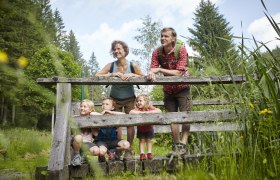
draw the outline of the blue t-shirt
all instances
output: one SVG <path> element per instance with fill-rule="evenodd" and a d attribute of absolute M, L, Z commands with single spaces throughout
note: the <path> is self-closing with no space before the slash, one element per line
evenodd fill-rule
<path fill-rule="evenodd" d="M 107 127 L 109 128 L 105 127 L 107 128 L 100 128 L 97 136 L 95 139 L 95 141 L 113 141 L 118 140 L 117 135 L 117 128 L 113 127 Z"/>

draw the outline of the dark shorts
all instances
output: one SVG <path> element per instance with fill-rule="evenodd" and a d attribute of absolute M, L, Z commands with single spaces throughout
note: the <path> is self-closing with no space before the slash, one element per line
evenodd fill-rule
<path fill-rule="evenodd" d="M 141 139 L 148 138 L 150 139 L 154 137 L 154 130 L 151 131 L 143 132 L 141 132 L 137 131 L 137 138 Z"/>
<path fill-rule="evenodd" d="M 134 110 L 135 105 L 135 101 L 136 97 L 134 95 L 133 97 L 123 100 L 118 100 L 113 98 L 116 103 L 115 111 L 122 112 L 123 110 L 124 107 L 124 111 L 126 114 L 130 114 L 129 113 L 133 108 Z"/>
<path fill-rule="evenodd" d="M 172 94 L 164 93 L 164 105 L 167 112 L 178 112 L 178 108 L 181 112 L 184 111 L 191 111 L 192 107 L 192 100 L 190 91 L 190 87 L 187 88 L 176 94 Z"/>
<path fill-rule="evenodd" d="M 82 148 L 80 149 L 89 149 L 97 144 L 93 143 L 82 143 Z M 73 148 L 73 144 L 74 138 L 73 136 L 71 139 L 71 143 L 70 141 L 71 144 L 72 149 Z"/>
<path fill-rule="evenodd" d="M 95 143 L 98 147 L 103 146 L 104 146 L 108 149 L 114 149 L 119 145 L 117 144 L 121 141 L 120 140 L 117 140 L 113 141 L 96 141 Z"/>

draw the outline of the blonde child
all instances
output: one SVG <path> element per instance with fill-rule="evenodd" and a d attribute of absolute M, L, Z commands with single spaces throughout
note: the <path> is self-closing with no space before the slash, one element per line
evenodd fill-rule
<path fill-rule="evenodd" d="M 129 150 L 130 144 L 127 140 L 122 140 L 122 129 L 120 126 L 119 128 L 113 127 L 105 127 L 99 129 L 98 134 L 95 139 L 95 145 L 93 148 L 93 154 L 97 156 L 98 156 L 99 163 L 100 162 L 104 162 L 106 153 L 108 154 L 109 158 L 109 160 L 114 160 L 117 158 L 115 153 L 110 151 L 111 149 L 113 150 L 117 149 L 124 150 Z M 111 98 L 107 98 L 102 101 L 102 110 L 101 114 L 106 115 L 116 115 L 125 114 L 125 113 L 114 111 L 115 107 L 115 101 Z"/>
<path fill-rule="evenodd" d="M 74 153 L 73 159 L 72 159 L 71 163 L 73 166 L 77 166 L 81 165 L 82 161 L 81 150 L 82 145 L 85 144 L 89 150 L 91 154 L 93 154 L 93 150 L 94 142 L 93 144 L 94 136 L 96 136 L 98 132 L 98 129 L 87 128 L 83 128 L 80 130 L 80 134 L 75 135 L 72 140 L 72 145 Z M 86 99 L 82 101 L 81 101 L 79 109 L 80 115 L 81 116 L 97 115 L 101 115 L 100 113 L 96 112 L 94 112 L 94 103 L 91 101 L 87 99 Z"/>
<path fill-rule="evenodd" d="M 145 160 L 147 157 L 150 161 L 153 157 L 152 152 L 152 142 L 151 140 L 154 136 L 154 132 L 153 125 L 145 125 L 143 126 L 138 126 L 137 129 L 137 138 L 139 138 L 140 156 L 140 160 Z M 140 95 L 136 97 L 136 105 L 135 109 L 131 110 L 129 114 L 133 114 L 150 113 L 161 113 L 161 110 L 150 105 L 150 101 L 148 96 L 146 95 Z M 146 158 L 145 151 L 145 145 L 147 145 L 147 156 Z"/>

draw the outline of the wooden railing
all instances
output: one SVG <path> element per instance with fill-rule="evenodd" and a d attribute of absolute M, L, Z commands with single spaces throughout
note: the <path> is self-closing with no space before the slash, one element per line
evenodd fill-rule
<path fill-rule="evenodd" d="M 172 123 L 189 123 L 193 124 L 202 123 L 212 123 L 217 121 L 229 124 L 229 121 L 236 119 L 238 115 L 235 111 L 229 110 L 196 111 L 186 112 L 182 112 L 154 114 L 125 115 L 113 116 L 77 117 L 71 117 L 71 85 L 109 85 L 116 84 L 147 85 L 180 84 L 231 84 L 235 83 L 238 84 L 246 81 L 245 77 L 241 75 L 236 75 L 230 76 L 195 77 L 160 77 L 154 82 L 147 81 L 146 77 L 135 78 L 124 81 L 118 78 L 112 77 L 75 78 L 63 78 L 59 77 L 47 78 L 41 78 L 37 79 L 37 83 L 44 85 L 53 84 L 57 84 L 56 112 L 54 133 L 50 158 L 47 169 L 48 171 L 48 179 L 69 179 L 69 170 L 68 166 L 70 163 L 70 132 L 69 121 L 70 119 L 74 120 L 74 124 L 79 127 L 103 127 L 112 126 L 116 127 L 125 126 L 133 126 L 147 124 L 164 125 L 168 125 Z M 230 130 L 241 130 L 236 123 L 236 128 L 227 128 Z"/>

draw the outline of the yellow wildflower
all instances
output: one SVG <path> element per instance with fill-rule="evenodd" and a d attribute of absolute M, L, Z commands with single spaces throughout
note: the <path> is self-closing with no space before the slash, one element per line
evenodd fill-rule
<path fill-rule="evenodd" d="M 269 111 L 268 109 L 267 114 L 272 114 L 273 113 L 270 109 Z"/>
<path fill-rule="evenodd" d="M 267 113 L 268 110 L 266 109 L 262 109 L 264 110 L 259 111 L 259 115 L 263 115 Z"/>
<path fill-rule="evenodd" d="M 0 51 L 0 63 L 7 63 L 8 61 L 8 56 L 4 51 Z"/>
<path fill-rule="evenodd" d="M 22 56 L 18 59 L 18 61 L 17 62 L 19 67 L 21 68 L 25 68 L 28 64 L 28 62 L 27 58 L 26 58 Z"/>
<path fill-rule="evenodd" d="M 255 108 L 253 104 L 251 103 L 247 104 L 249 105 L 249 108 L 254 109 Z"/>
<path fill-rule="evenodd" d="M 264 110 L 259 111 L 259 115 L 270 114 L 272 114 L 272 111 L 267 109 L 262 109 Z"/>

